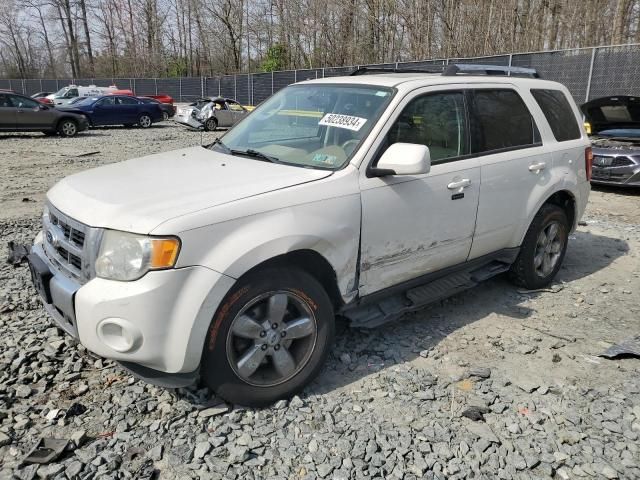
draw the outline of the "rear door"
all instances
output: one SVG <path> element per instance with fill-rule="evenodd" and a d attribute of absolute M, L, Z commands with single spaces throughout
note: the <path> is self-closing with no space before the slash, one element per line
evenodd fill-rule
<path fill-rule="evenodd" d="M 9 94 L 0 92 L 0 129 L 8 130 L 12 130 L 16 128 L 16 109 L 13 103 L 10 98 Z"/>
<path fill-rule="evenodd" d="M 470 94 L 471 152 L 478 157 L 482 178 L 476 230 L 469 258 L 473 259 L 502 249 L 519 246 L 522 225 L 528 221 L 532 199 L 540 197 L 550 186 L 553 159 L 548 146 L 543 145 L 537 124 L 523 98 L 515 88 L 503 84 L 472 89 Z"/>
<path fill-rule="evenodd" d="M 132 124 L 137 123 L 140 112 L 141 112 L 140 107 L 141 102 L 136 99 L 129 97 L 122 96 L 116 98 L 116 103 L 119 115 L 119 121 L 115 123 Z M 150 107 L 149 110 L 150 110 L 154 107 Z"/>

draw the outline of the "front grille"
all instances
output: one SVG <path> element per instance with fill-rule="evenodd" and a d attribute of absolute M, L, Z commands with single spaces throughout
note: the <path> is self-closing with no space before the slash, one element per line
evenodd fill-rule
<path fill-rule="evenodd" d="M 53 265 L 65 275 L 81 283 L 85 283 L 90 277 L 90 258 L 88 240 L 90 234 L 93 229 L 71 218 L 49 205 L 49 214 L 43 217 L 43 247 L 45 253 Z"/>
<path fill-rule="evenodd" d="M 81 249 L 84 245 L 85 237 L 85 233 L 79 230 L 72 227 L 63 219 L 61 219 L 57 214 L 50 213 L 50 218 L 52 224 L 59 227 L 63 233 L 64 238 L 72 242 Z"/>

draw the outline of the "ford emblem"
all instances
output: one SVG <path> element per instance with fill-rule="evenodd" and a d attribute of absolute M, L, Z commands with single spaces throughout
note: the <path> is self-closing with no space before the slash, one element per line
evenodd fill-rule
<path fill-rule="evenodd" d="M 57 238 L 55 237 L 51 231 L 46 231 L 46 233 L 45 235 L 48 243 L 54 246 L 56 246 L 57 242 Z"/>

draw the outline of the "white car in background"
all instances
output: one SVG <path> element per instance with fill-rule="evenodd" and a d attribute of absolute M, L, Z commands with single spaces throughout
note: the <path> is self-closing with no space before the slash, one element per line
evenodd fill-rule
<path fill-rule="evenodd" d="M 119 90 L 117 86 L 101 87 L 94 85 L 84 86 L 70 85 L 65 87 L 64 87 L 57 92 L 49 95 L 46 98 L 51 100 L 55 106 L 68 104 L 75 99 L 106 95 L 117 92 Z"/>
<path fill-rule="evenodd" d="M 219 127 L 226 128 L 230 128 L 245 117 L 250 112 L 237 101 L 231 99 L 219 97 L 201 98 L 185 107 L 178 107 L 173 121 L 197 129 L 203 129 L 206 131 L 214 131 Z"/>
<path fill-rule="evenodd" d="M 452 66 L 443 75 L 414 72 L 353 76 L 305 81 L 283 89 L 261 104 L 249 117 L 212 144 L 152 155 L 77 173 L 60 181 L 48 193 L 42 228 L 28 258 L 35 286 L 55 323 L 96 354 L 116 361 L 149 382 L 176 387 L 202 380 L 221 397 L 233 403 L 258 406 L 292 395 L 311 381 L 320 370 L 331 347 L 336 313 L 359 326 L 375 326 L 507 271 L 516 284 L 533 290 L 549 284 L 561 267 L 569 236 L 585 209 L 590 190 L 591 148 L 578 110 L 567 89 L 557 82 L 512 76 L 528 72 L 519 69 L 475 68 L 476 75 L 465 74 L 469 66 Z"/>

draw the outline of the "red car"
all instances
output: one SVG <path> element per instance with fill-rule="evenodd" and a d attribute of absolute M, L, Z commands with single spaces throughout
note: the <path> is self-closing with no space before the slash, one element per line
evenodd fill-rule
<path fill-rule="evenodd" d="M 159 101 L 160 102 L 165 104 L 169 104 L 173 105 L 174 101 L 174 99 L 170 96 L 165 94 L 161 94 L 159 95 L 145 95 L 145 97 L 152 98 Z"/>

